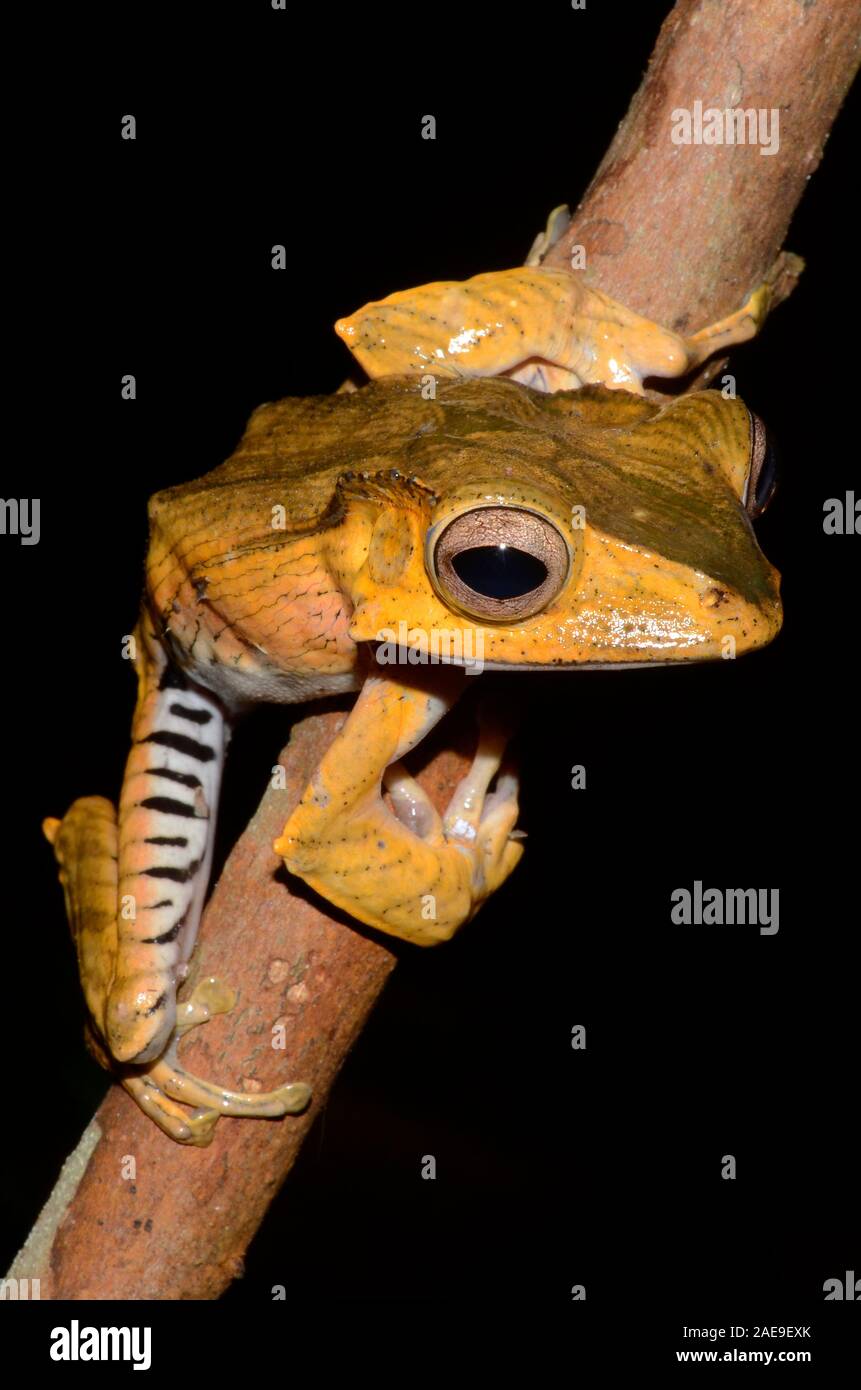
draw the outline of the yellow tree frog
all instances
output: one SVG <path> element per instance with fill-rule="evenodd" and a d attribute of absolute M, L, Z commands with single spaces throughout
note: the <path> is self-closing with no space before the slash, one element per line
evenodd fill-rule
<path fill-rule="evenodd" d="M 500 767 L 505 735 L 491 722 L 481 729 L 474 761 L 445 815 L 439 816 L 402 762 L 470 684 L 457 653 L 480 651 L 487 669 L 528 671 L 631 667 L 708 660 L 758 649 L 773 638 L 782 622 L 777 575 L 758 548 L 750 523 L 773 487 L 762 428 L 741 401 L 708 390 L 658 404 L 639 393 L 640 373 L 678 367 L 681 342 L 614 308 L 612 351 L 592 331 L 611 312 L 604 297 L 576 292 L 559 273 L 532 268 L 469 281 L 465 293 L 490 303 L 499 328 L 453 359 L 450 334 L 479 324 L 446 307 L 442 358 L 433 346 L 414 359 L 389 337 L 379 358 L 379 319 L 353 319 L 368 365 L 383 376 L 353 393 L 283 400 L 257 409 L 234 456 L 204 477 L 153 497 L 145 588 L 136 635 L 139 691 L 118 814 L 103 798 L 85 798 L 44 826 L 59 863 L 95 1046 L 145 1111 L 180 1143 L 207 1144 L 219 1114 L 272 1117 L 305 1107 L 310 1089 L 296 1079 L 269 1093 L 245 1093 L 188 1075 L 176 1054 L 184 1030 L 231 1005 L 230 990 L 213 982 L 178 1006 L 207 888 L 222 766 L 232 721 L 251 701 L 294 702 L 358 690 L 351 713 L 274 845 L 289 870 L 362 923 L 423 946 L 447 940 L 509 875 L 521 856 L 516 775 Z M 599 381 L 576 390 L 540 391 L 514 378 L 533 360 L 573 380 Z M 441 651 L 449 659 L 426 665 L 421 653 Z M 725 326 L 702 343 L 725 344 Z"/>

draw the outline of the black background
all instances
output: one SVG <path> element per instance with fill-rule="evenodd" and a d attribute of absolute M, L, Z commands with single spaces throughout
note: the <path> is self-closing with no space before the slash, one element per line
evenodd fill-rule
<path fill-rule="evenodd" d="M 589 1310 L 647 1310 L 666 1326 L 767 1312 L 786 1322 L 822 1312 L 822 1281 L 861 1265 L 852 1205 L 857 1180 L 855 995 L 857 741 L 853 666 L 857 644 L 856 537 L 824 535 L 821 508 L 855 481 L 855 223 L 844 211 L 858 156 L 844 111 L 785 242 L 808 261 L 799 290 L 732 361 L 741 394 L 783 442 L 784 486 L 757 533 L 783 578 L 785 629 L 763 654 L 693 669 L 520 677 L 528 714 L 519 741 L 527 853 L 515 876 L 454 943 L 435 952 L 400 951 L 400 964 L 225 1301 L 260 1304 L 281 1283 L 292 1297 L 558 1301 L 584 1282 Z M 264 4 L 196 12 L 183 27 L 168 10 L 130 6 L 110 20 L 107 56 L 97 62 L 84 33 L 58 168 L 46 174 L 53 242 L 63 247 L 52 332 L 37 324 L 34 346 L 45 373 L 26 418 L 25 447 L 4 463 L 4 496 L 42 496 L 41 544 L 2 540 L 7 792 L 5 942 L 13 957 L 4 995 L 15 1082 L 2 1153 L 2 1263 L 16 1251 L 106 1086 L 80 1041 L 81 1003 L 59 888 L 38 823 L 84 793 L 117 796 L 135 691 L 119 642 L 134 622 L 145 551 L 145 501 L 152 491 L 199 475 L 229 455 L 259 401 L 336 389 L 351 365 L 330 327 L 340 314 L 401 287 L 518 264 L 554 204 L 580 198 L 641 78 L 665 7 L 541 4 L 508 19 L 497 8 L 273 12 Z M 254 808 L 294 711 L 284 708 L 256 714 L 233 742 L 220 829 L 223 856 Z M 672 926 L 669 893 L 693 884 L 780 888 L 781 931 Z M 136 373 L 138 401 L 120 402 L 119 377 Z M 136 114 L 137 142 L 119 140 L 120 117 Z M 291 270 L 269 268 L 274 243 L 286 244 Z M 585 763 L 589 789 L 570 790 L 570 768 Z M 424 1153 L 437 1156 L 437 1181 L 419 1179 Z M 738 1159 L 737 1181 L 720 1179 L 722 1154 Z M 587 1051 L 570 1049 L 575 1023 L 588 1027 Z M 437 116 L 437 140 L 420 139 L 423 114 Z"/>

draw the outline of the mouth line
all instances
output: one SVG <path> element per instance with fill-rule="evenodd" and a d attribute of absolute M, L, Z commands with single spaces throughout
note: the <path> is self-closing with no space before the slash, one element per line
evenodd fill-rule
<path fill-rule="evenodd" d="M 681 667 L 712 662 L 718 659 L 713 657 L 655 658 L 640 661 L 572 662 L 561 661 L 547 662 L 504 662 L 487 660 L 478 656 L 465 658 L 426 651 L 422 648 L 405 646 L 403 650 L 416 653 L 416 661 L 397 663 L 405 666 L 416 665 L 424 667 L 436 665 L 464 669 L 478 667 L 480 671 L 499 672 L 529 671 L 542 673 L 561 672 L 639 670 L 654 668 Z M 367 646 L 375 653 L 387 643 L 381 641 L 370 641 Z"/>

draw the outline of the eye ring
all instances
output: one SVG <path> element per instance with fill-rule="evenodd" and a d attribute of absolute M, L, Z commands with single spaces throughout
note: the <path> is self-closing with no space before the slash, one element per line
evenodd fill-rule
<path fill-rule="evenodd" d="M 750 462 L 744 497 L 744 505 L 749 516 L 754 520 L 762 515 L 769 505 L 777 489 L 779 480 L 779 457 L 774 443 L 762 420 L 750 410 L 751 433 Z"/>
<path fill-rule="evenodd" d="M 491 504 L 470 509 L 428 533 L 425 564 L 435 589 L 445 605 L 470 617 L 501 623 L 521 621 L 536 614 L 555 598 L 566 582 L 571 569 L 571 553 L 563 535 L 552 521 L 528 508 Z"/>

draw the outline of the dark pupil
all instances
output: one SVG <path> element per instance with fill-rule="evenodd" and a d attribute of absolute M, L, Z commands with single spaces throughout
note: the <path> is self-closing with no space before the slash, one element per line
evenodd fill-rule
<path fill-rule="evenodd" d="M 523 596 L 539 587 L 547 577 L 547 567 L 533 555 L 511 546 L 497 545 L 466 549 L 453 557 L 451 563 L 459 578 L 475 592 L 489 598 L 504 599 Z"/>

